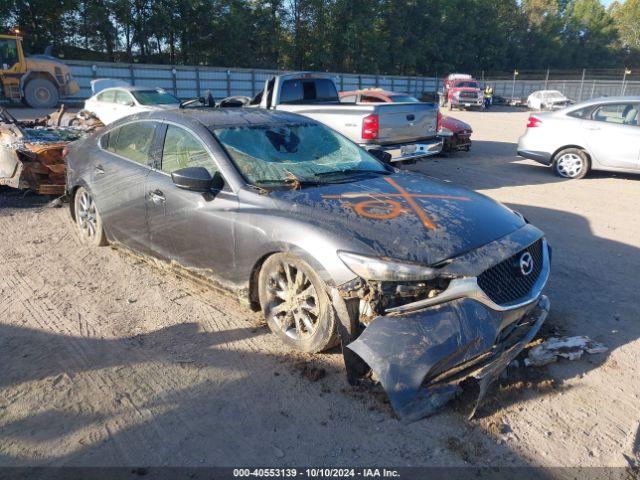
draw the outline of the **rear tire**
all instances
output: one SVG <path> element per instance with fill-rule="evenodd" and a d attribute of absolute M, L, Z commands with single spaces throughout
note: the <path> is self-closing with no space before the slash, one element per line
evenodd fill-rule
<path fill-rule="evenodd" d="M 51 108 L 56 106 L 59 101 L 59 94 L 57 88 L 50 80 L 43 78 L 34 78 L 27 83 L 24 92 L 26 103 L 33 108 Z"/>
<path fill-rule="evenodd" d="M 567 148 L 557 153 L 552 164 L 553 169 L 555 174 L 563 178 L 576 179 L 584 178 L 587 174 L 590 168 L 590 161 L 588 155 L 582 150 L 575 148 Z"/>
<path fill-rule="evenodd" d="M 270 329 L 287 345 L 306 352 L 315 353 L 325 350 L 337 344 L 336 321 L 332 305 L 326 291 L 326 284 L 307 263 L 290 253 L 278 253 L 267 258 L 260 271 L 258 279 L 259 300 L 263 312 Z"/>
<path fill-rule="evenodd" d="M 74 199 L 74 213 L 76 224 L 78 228 L 80 239 L 83 244 L 94 246 L 103 246 L 108 244 L 104 230 L 102 221 L 92 196 L 84 187 L 80 187 L 76 192 Z"/>

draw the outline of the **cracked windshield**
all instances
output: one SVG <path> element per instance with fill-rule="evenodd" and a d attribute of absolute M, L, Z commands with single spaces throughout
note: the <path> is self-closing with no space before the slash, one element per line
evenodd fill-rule
<path fill-rule="evenodd" d="M 323 126 L 315 124 L 286 124 L 288 125 L 239 127 L 216 129 L 214 133 L 247 181 L 254 185 L 263 187 L 276 186 L 302 186 L 347 181 L 355 177 L 388 174 L 389 170 L 367 152 L 344 137 Z"/>

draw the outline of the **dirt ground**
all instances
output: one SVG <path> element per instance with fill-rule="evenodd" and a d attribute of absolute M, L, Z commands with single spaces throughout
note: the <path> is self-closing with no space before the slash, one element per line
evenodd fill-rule
<path fill-rule="evenodd" d="M 463 397 L 435 416 L 408 425 L 396 420 L 381 393 L 347 385 L 339 352 L 308 356 L 287 351 L 263 325 L 260 317 L 230 298 L 203 288 L 116 248 L 87 248 L 78 243 L 67 209 L 46 207 L 49 199 L 0 188 L 0 465 L 284 466 L 288 465 L 419 466 L 471 465 L 622 466 L 639 460 L 640 379 L 637 368 L 640 358 L 640 221 L 640 177 L 599 173 L 578 181 L 564 181 L 552 175 L 551 170 L 514 156 L 517 139 L 524 129 L 527 113 L 515 111 L 454 112 L 474 127 L 472 152 L 423 161 L 409 168 L 467 186 L 522 212 L 530 221 L 545 230 L 554 250 L 552 275 L 547 291 L 553 305 L 545 334 L 586 335 L 609 346 L 609 352 L 540 368 L 510 369 L 508 378 L 495 387 L 480 419 L 466 420 L 472 401 Z"/>

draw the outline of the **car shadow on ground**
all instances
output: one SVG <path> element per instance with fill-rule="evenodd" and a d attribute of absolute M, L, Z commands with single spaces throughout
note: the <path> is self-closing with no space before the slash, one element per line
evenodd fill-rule
<path fill-rule="evenodd" d="M 274 353 L 233 349 L 233 341 L 262 335 L 267 331 L 239 328 L 226 332 L 202 332 L 195 323 L 180 325 L 142 335 L 113 339 L 91 339 L 1 324 L 0 329 L 0 357 L 3 367 L 3 387 L 27 388 L 30 382 L 38 379 L 46 399 L 33 398 L 21 408 L 11 404 L 10 410 L 34 409 L 11 421 L 2 421 L 2 442 L 10 448 L 2 448 L 0 463 L 5 466 L 98 466 L 252 466 L 331 465 L 350 466 L 443 464 L 441 449 L 446 449 L 447 460 L 460 466 L 466 462 L 486 464 L 481 455 L 491 448 L 493 456 L 521 465 L 528 464 L 506 446 L 497 445 L 480 431 L 466 426 L 463 419 L 452 420 L 458 425 L 451 429 L 451 419 L 436 418 L 406 425 L 391 418 L 388 407 L 368 393 L 345 386 L 344 371 L 329 371 L 314 380 L 291 368 L 292 358 Z M 177 340 L 188 343 L 191 356 L 185 363 L 170 352 Z M 212 380 L 205 374 L 210 369 L 223 369 L 227 378 Z M 440 438 L 433 438 L 433 421 L 450 430 Z M 87 399 L 80 393 L 87 382 L 95 387 L 90 393 L 97 398 Z M 72 398 L 71 407 L 59 408 L 63 397 Z M 181 371 L 199 381 L 180 382 Z M 393 435 L 401 440 L 391 446 L 387 435 Z M 464 438 L 456 437 L 462 427 Z M 20 447 L 31 448 L 29 452 L 20 451 Z M 42 449 L 49 453 L 34 453 Z"/>
<path fill-rule="evenodd" d="M 37 208 L 44 207 L 55 202 L 58 197 L 50 195 L 39 195 L 29 190 L 21 190 L 12 188 L 5 186 L 0 186 L 0 216 L 3 209 L 18 209 Z"/>
<path fill-rule="evenodd" d="M 473 190 L 486 190 L 518 186 L 529 186 L 578 181 L 562 178 L 554 174 L 551 168 L 542 164 L 516 156 L 517 143 L 508 142 L 487 141 L 473 141 L 473 146 L 469 152 L 457 152 L 444 156 L 437 156 L 417 161 L 415 164 L 399 165 L 400 169 L 418 172 L 460 185 Z M 635 181 L 640 181 L 640 175 L 601 171 L 590 171 L 586 178 L 617 178 Z"/>

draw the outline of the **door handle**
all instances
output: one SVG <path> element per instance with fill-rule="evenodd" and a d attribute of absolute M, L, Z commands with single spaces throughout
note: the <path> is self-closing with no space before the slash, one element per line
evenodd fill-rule
<path fill-rule="evenodd" d="M 157 189 L 149 193 L 149 196 L 152 201 L 156 204 L 161 204 L 165 203 L 165 197 L 162 191 L 161 191 Z"/>
<path fill-rule="evenodd" d="M 105 174 L 105 171 L 101 164 L 95 166 L 95 171 L 97 174 L 101 174 L 101 175 Z"/>
<path fill-rule="evenodd" d="M 589 130 L 596 131 L 601 129 L 601 127 L 599 126 L 588 126 L 587 129 Z"/>

